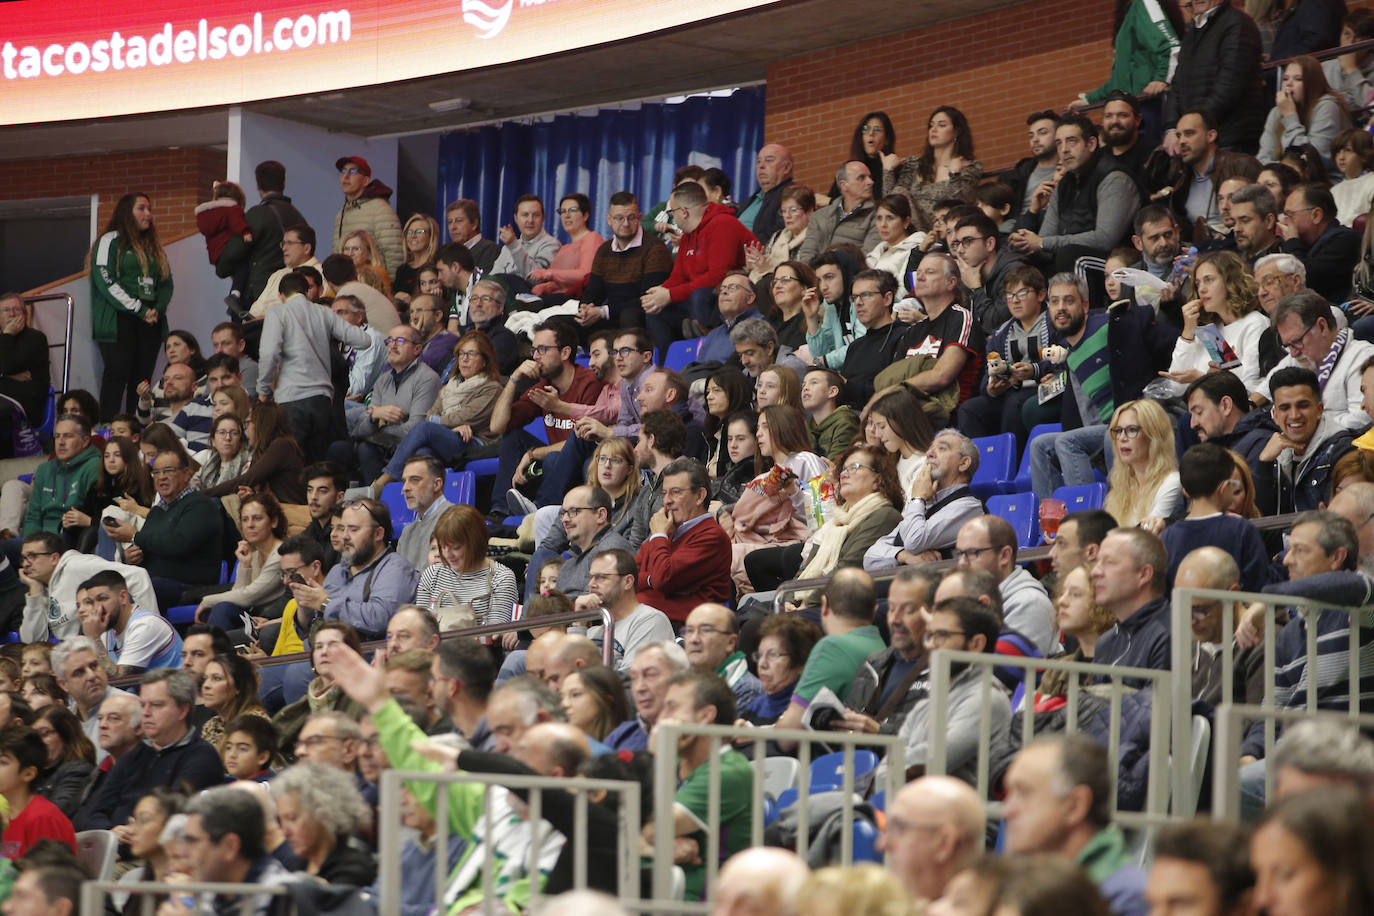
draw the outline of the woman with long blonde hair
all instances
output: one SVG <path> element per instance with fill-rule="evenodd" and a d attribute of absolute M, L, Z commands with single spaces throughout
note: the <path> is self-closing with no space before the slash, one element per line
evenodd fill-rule
<path fill-rule="evenodd" d="M 1117 407 L 1108 427 L 1114 454 L 1114 462 L 1108 477 L 1108 492 L 1103 508 L 1113 516 L 1121 527 L 1140 527 L 1159 535 L 1167 521 L 1184 503 L 1178 470 L 1173 426 L 1167 413 L 1154 400 L 1142 399 Z"/>
<path fill-rule="evenodd" d="M 97 240 L 88 257 L 91 288 L 92 336 L 99 346 L 104 366 L 100 392 L 100 420 L 108 420 L 120 412 L 133 414 L 138 404 L 138 382 L 152 377 L 161 346 L 168 333 L 166 310 L 174 290 L 168 260 L 157 235 L 150 198 L 146 193 L 128 193 L 119 199 L 103 234 Z"/>
<path fill-rule="evenodd" d="M 393 285 L 393 293 L 407 303 L 413 295 L 423 291 L 417 289 L 420 270 L 427 264 L 432 264 L 439 245 L 439 228 L 436 220 L 428 214 L 416 213 L 407 219 L 403 230 L 406 261 L 396 269 Z"/>
<path fill-rule="evenodd" d="M 1256 283 L 1244 260 L 1233 251 L 1210 251 L 1199 257 L 1193 276 L 1197 297 L 1183 306 L 1183 327 L 1174 349 L 1168 377 L 1180 385 L 1187 385 L 1206 374 L 1215 358 L 1197 333 L 1200 326 L 1210 325 L 1220 332 L 1241 363 L 1232 369 L 1249 391 L 1259 391 L 1265 374 L 1261 371 L 1260 337 L 1269 326 L 1269 318 L 1260 307 Z"/>

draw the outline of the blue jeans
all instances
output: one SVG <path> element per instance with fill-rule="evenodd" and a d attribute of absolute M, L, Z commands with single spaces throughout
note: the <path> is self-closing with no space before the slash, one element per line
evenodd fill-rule
<path fill-rule="evenodd" d="M 392 478 L 399 480 L 402 476 L 405 462 L 414 454 L 429 455 L 436 457 L 446 465 L 451 465 L 462 456 L 470 445 L 481 445 L 475 438 L 471 443 L 465 442 L 459 434 L 437 422 L 424 421 L 416 424 L 401 441 L 392 457 L 382 471 Z"/>
<path fill-rule="evenodd" d="M 646 326 L 658 352 L 660 366 L 666 359 L 669 345 L 675 341 L 683 338 L 680 327 L 685 319 L 693 319 L 708 328 L 721 324 L 715 291 L 711 289 L 699 289 L 692 292 L 685 301 L 670 304 L 658 313 L 646 316 Z"/>
<path fill-rule="evenodd" d="M 1240 785 L 1240 816 L 1243 821 L 1255 821 L 1265 808 L 1265 794 L 1266 760 L 1260 759 L 1241 766 L 1239 773 Z"/>
<path fill-rule="evenodd" d="M 492 491 L 494 505 L 501 506 L 506 493 L 512 486 L 513 475 L 523 455 L 531 449 L 541 447 L 546 444 L 522 428 L 503 434 L 500 444 L 498 470 Z"/>
<path fill-rule="evenodd" d="M 537 506 L 560 505 L 562 498 L 571 489 L 586 481 L 586 463 L 599 443 L 593 440 L 585 440 L 574 434 L 566 441 L 560 450 L 549 455 L 543 462 L 543 479 L 535 499 Z"/>
<path fill-rule="evenodd" d="M 1031 443 L 1032 489 L 1042 497 L 1050 497 L 1055 490 L 1062 486 L 1082 485 L 1096 482 L 1091 460 L 1104 449 L 1105 426 L 1097 425 L 1061 432 L 1041 435 Z"/>
<path fill-rule="evenodd" d="M 207 622 L 227 632 L 246 629 L 244 618 L 248 613 L 248 609 L 231 602 L 220 602 L 211 606 L 206 617 Z"/>

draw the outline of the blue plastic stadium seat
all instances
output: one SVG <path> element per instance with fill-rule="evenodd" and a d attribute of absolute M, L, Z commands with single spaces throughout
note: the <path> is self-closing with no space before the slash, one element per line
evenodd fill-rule
<path fill-rule="evenodd" d="M 1053 498 L 1061 500 L 1065 503 L 1067 513 L 1091 509 L 1100 509 L 1106 496 L 1107 487 L 1105 483 L 1094 483 L 1092 484 L 1061 487 L 1054 491 Z"/>
<path fill-rule="evenodd" d="M 979 465 L 969 486 L 975 495 L 983 499 L 1006 491 L 1005 487 L 1010 485 L 1014 477 L 1016 457 L 1016 440 L 1012 433 L 1007 432 L 992 436 L 973 439 L 980 452 Z"/>
<path fill-rule="evenodd" d="M 869 801 L 870 805 L 876 810 L 881 811 L 885 811 L 885 790 L 881 790 L 873 794 Z"/>
<path fill-rule="evenodd" d="M 816 758 L 812 763 L 809 783 L 811 794 L 822 790 L 822 785 L 826 788 L 838 788 L 843 785 L 844 751 L 839 751 Z M 878 765 L 877 755 L 871 750 L 858 749 L 853 754 L 853 769 L 856 788 L 863 794 L 866 787 L 866 782 L 871 780 L 871 775 Z"/>
<path fill-rule="evenodd" d="M 876 850 L 876 842 L 879 836 L 876 826 L 864 817 L 856 816 L 853 822 L 852 861 L 856 864 L 864 862 L 883 864 L 883 854 Z"/>
<path fill-rule="evenodd" d="M 451 504 L 475 505 L 475 496 L 476 474 L 471 470 L 464 470 L 459 472 L 449 471 L 446 476 L 444 496 Z"/>
<path fill-rule="evenodd" d="M 35 475 L 34 473 L 24 474 L 18 475 L 17 479 L 21 482 L 32 485 Z"/>
<path fill-rule="evenodd" d="M 676 341 L 669 345 L 664 362 L 665 367 L 679 372 L 686 366 L 695 360 L 703 338 L 693 338 L 686 340 Z"/>
<path fill-rule="evenodd" d="M 50 387 L 45 404 L 45 409 L 43 422 L 37 431 L 41 437 L 51 438 L 54 432 L 56 417 L 56 391 Z"/>
<path fill-rule="evenodd" d="M 495 476 L 499 468 L 499 458 L 488 458 L 476 459 L 467 463 L 464 470 L 471 473 L 476 477 L 482 477 Z"/>
<path fill-rule="evenodd" d="M 1032 491 L 1032 478 L 1030 458 L 1030 444 L 1039 436 L 1048 433 L 1055 433 L 1063 431 L 1061 423 L 1035 425 L 1029 432 L 1026 446 L 1022 453 L 1015 477 L 1010 486 L 1002 491 L 1006 493 L 1022 493 Z"/>
<path fill-rule="evenodd" d="M 415 516 L 413 511 L 407 508 L 402 491 L 402 482 L 394 481 L 384 487 L 381 496 L 381 501 L 388 509 L 391 515 L 393 535 L 398 537 L 405 526 L 414 520 Z"/>
<path fill-rule="evenodd" d="M 190 604 L 170 608 L 166 615 L 167 620 L 175 625 L 188 625 L 195 622 L 195 615 L 198 605 Z"/>
<path fill-rule="evenodd" d="M 1011 524 L 1016 532 L 1019 548 L 1026 549 L 1039 545 L 1041 534 L 1038 522 L 1038 510 L 1039 500 L 1035 493 L 1026 493 L 993 496 L 987 499 L 987 513 L 1003 518 Z"/>

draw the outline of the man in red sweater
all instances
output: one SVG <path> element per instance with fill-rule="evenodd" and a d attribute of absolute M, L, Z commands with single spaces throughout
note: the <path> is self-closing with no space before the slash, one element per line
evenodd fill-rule
<path fill-rule="evenodd" d="M 662 475 L 663 509 L 651 516 L 650 533 L 637 554 L 639 574 L 637 594 L 640 602 L 661 610 L 679 626 L 697 605 L 708 602 L 723 603 L 730 597 L 730 568 L 731 554 L 729 538 L 707 509 L 709 498 L 709 477 L 705 467 L 695 459 L 679 458 L 665 468 Z"/>
<path fill-rule="evenodd" d="M 0 841 L 0 855 L 10 859 L 18 859 L 40 839 L 51 838 L 65 843 L 75 852 L 75 833 L 72 823 L 53 803 L 31 791 L 31 784 L 47 761 L 47 749 L 43 740 L 34 729 L 19 724 L 0 728 L 0 793 L 8 804 L 9 822 Z"/>
<path fill-rule="evenodd" d="M 704 335 L 708 329 L 720 323 L 720 316 L 716 307 L 715 290 L 727 272 L 745 264 L 745 249 L 758 243 L 756 237 L 723 205 L 708 202 L 704 188 L 692 180 L 675 186 L 670 196 L 668 211 L 683 234 L 672 270 L 664 284 L 647 289 L 641 300 L 648 330 L 658 350 L 660 361 L 666 359 L 668 344 L 683 337 L 682 324 L 689 319 L 701 326 L 697 334 Z"/>

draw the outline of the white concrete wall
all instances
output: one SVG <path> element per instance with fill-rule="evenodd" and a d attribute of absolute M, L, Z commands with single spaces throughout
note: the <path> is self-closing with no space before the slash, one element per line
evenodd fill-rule
<path fill-rule="evenodd" d="M 228 173 L 235 176 L 252 201 L 255 195 L 254 169 L 257 163 L 266 160 L 281 161 L 286 168 L 286 194 L 315 230 L 319 243 L 317 254 L 321 260 L 329 253 L 334 223 L 343 200 L 334 163 L 342 156 L 357 155 L 368 160 L 373 176 L 395 190 L 398 184 L 397 173 L 398 141 L 394 139 L 370 141 L 355 135 L 331 131 L 237 109 L 230 112 Z M 394 208 L 397 202 L 394 192 L 390 202 Z"/>

